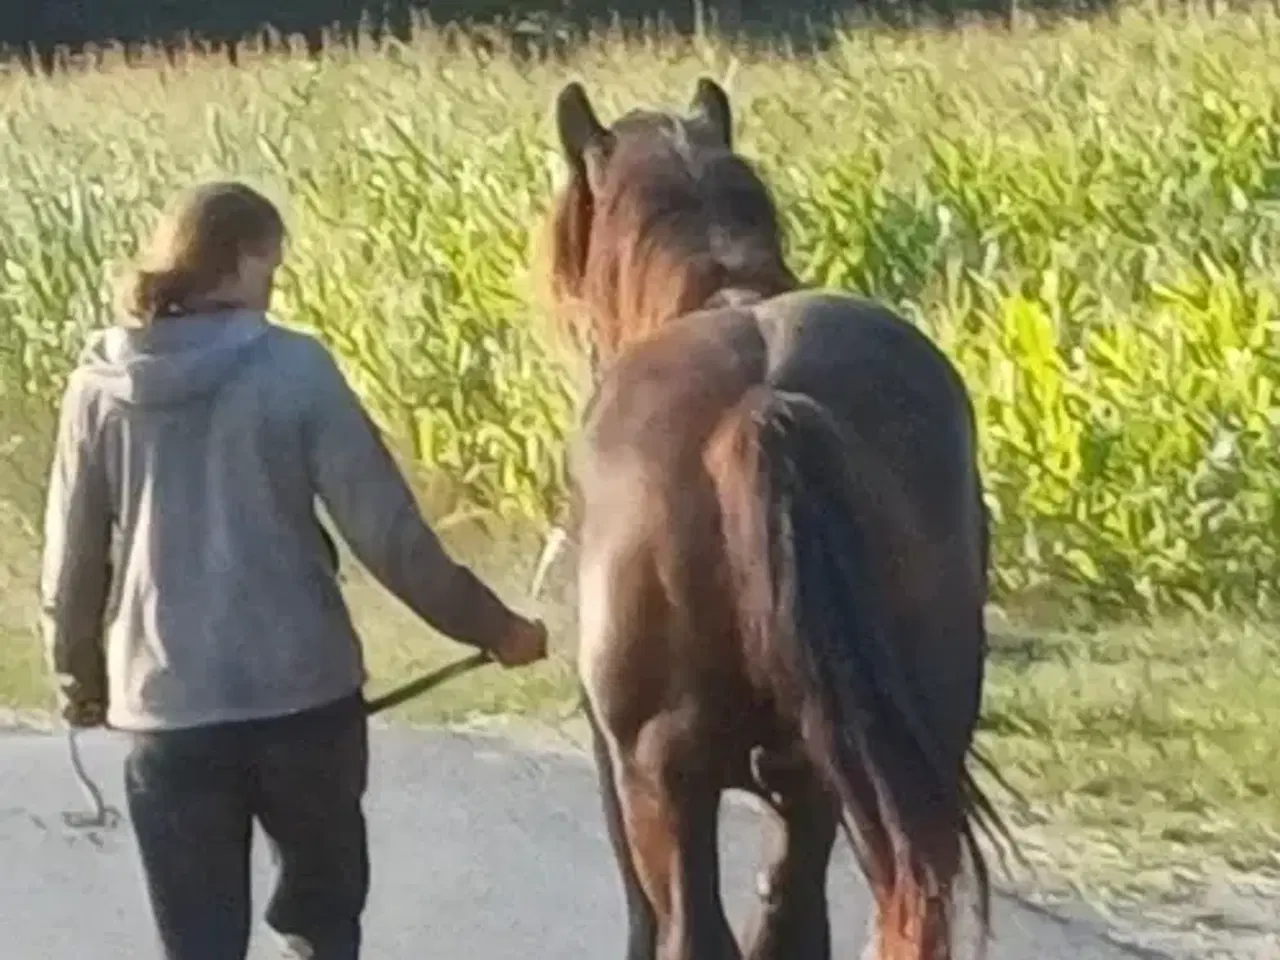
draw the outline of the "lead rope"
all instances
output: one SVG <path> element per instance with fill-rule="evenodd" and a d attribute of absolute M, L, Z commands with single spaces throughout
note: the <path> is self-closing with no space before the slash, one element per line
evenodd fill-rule
<path fill-rule="evenodd" d="M 62 816 L 64 824 L 70 828 L 79 830 L 112 829 L 118 824 L 120 816 L 118 811 L 107 804 L 99 787 L 86 770 L 79 747 L 79 729 L 70 726 L 67 732 L 67 742 L 70 760 L 74 776 L 89 801 L 90 811 L 65 811 Z"/>
<path fill-rule="evenodd" d="M 536 602 L 539 598 L 550 570 L 563 551 L 569 540 L 569 531 L 564 524 L 555 524 L 550 529 L 535 566 L 528 589 L 529 602 Z M 586 349 L 590 382 L 590 396 L 580 416 L 584 419 L 589 411 L 603 375 L 598 343 L 594 339 L 587 342 Z"/>
<path fill-rule="evenodd" d="M 454 678 L 494 662 L 493 656 L 484 650 L 450 663 L 427 675 L 417 678 L 367 702 L 365 707 L 366 715 L 372 716 L 421 696 L 433 688 Z M 536 602 L 541 593 L 547 573 L 568 540 L 567 532 L 562 526 L 555 526 L 551 530 L 537 562 L 528 590 L 529 602 Z"/>
<path fill-rule="evenodd" d="M 563 551 L 569 540 L 569 532 L 564 524 L 555 524 L 550 528 L 534 569 L 528 589 L 529 602 L 536 602 L 539 598 L 550 570 Z M 585 418 L 590 408 L 603 376 L 601 359 L 597 342 L 593 339 L 586 344 L 586 349 L 591 395 L 580 417 Z"/>

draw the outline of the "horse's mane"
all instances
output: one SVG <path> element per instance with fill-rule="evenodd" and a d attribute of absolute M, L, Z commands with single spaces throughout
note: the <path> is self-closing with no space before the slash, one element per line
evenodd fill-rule
<path fill-rule="evenodd" d="M 769 190 L 750 163 L 733 151 L 727 140 L 710 136 L 704 120 L 634 110 L 608 129 L 599 128 L 603 145 L 592 158 L 594 166 L 570 159 L 571 176 L 555 200 L 547 223 L 545 283 L 554 317 L 579 344 L 589 344 L 603 361 L 615 356 L 630 343 L 645 338 L 671 319 L 703 307 L 716 292 L 732 287 L 768 296 L 796 287 L 797 280 L 785 263 L 780 219 Z"/>

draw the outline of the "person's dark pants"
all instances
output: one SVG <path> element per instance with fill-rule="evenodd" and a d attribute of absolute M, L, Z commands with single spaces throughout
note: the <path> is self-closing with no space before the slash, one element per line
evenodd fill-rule
<path fill-rule="evenodd" d="M 368 736 L 363 701 L 358 695 L 327 706 L 286 717 L 157 733 L 135 734 L 126 766 L 126 794 L 156 924 L 167 960 L 245 960 L 250 933 L 250 847 L 255 818 L 272 844 L 280 876 L 265 915 L 271 929 L 306 945 L 296 955 L 314 960 L 355 960 L 359 954 L 362 915 L 370 882 L 367 837 L 362 805 L 368 777 Z"/>

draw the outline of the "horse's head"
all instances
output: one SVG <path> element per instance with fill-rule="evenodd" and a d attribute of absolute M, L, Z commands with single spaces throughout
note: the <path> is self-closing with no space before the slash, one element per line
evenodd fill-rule
<path fill-rule="evenodd" d="M 582 84 L 573 81 L 562 89 L 555 104 L 556 126 L 570 178 L 555 201 L 550 219 L 548 288 L 555 311 L 579 341 L 588 344 L 601 362 L 608 362 L 629 344 L 643 338 L 669 320 L 704 306 L 718 291 L 736 287 L 769 296 L 795 286 L 795 278 L 784 263 L 779 219 L 768 189 L 749 163 L 733 151 L 732 111 L 727 93 L 713 80 L 700 78 L 687 114 L 634 109 L 607 127 L 600 121 Z"/>

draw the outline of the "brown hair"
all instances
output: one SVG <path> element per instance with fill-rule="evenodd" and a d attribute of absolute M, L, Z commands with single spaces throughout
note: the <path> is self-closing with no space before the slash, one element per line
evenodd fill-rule
<path fill-rule="evenodd" d="M 217 181 L 201 184 L 179 195 L 164 212 L 146 247 L 118 290 L 117 307 L 126 317 L 146 325 L 162 317 L 186 312 L 192 299 L 209 292 L 238 272 L 243 255 L 264 251 L 283 240 L 286 232 L 281 214 L 267 198 L 246 185 L 235 181 Z"/>

